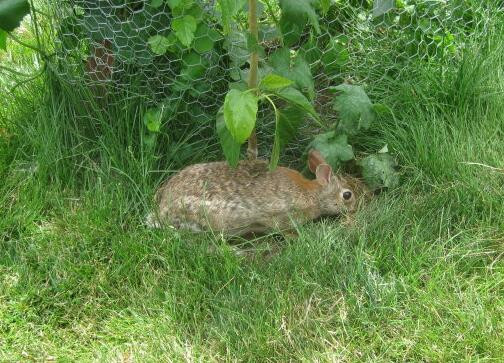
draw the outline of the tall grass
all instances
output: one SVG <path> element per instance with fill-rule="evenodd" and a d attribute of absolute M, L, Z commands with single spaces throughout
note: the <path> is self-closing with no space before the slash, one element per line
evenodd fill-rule
<path fill-rule="evenodd" d="M 415 78 L 400 79 L 385 85 L 381 97 L 394 113 L 383 117 L 371 134 L 362 138 L 363 148 L 376 148 L 376 134 L 386 143 L 402 165 L 402 183 L 400 189 L 380 195 L 348 221 L 323 221 L 300 227 L 299 238 L 280 241 L 267 237 L 255 242 L 247 258 L 237 256 L 221 236 L 147 230 L 141 222 L 153 189 L 162 176 L 186 163 L 217 157 L 213 140 L 199 137 L 183 127 L 173 132 L 180 137 L 167 136 L 166 154 L 149 153 L 142 148 L 142 105 L 126 103 L 120 108 L 82 103 L 81 89 L 68 89 L 48 75 L 45 93 L 39 86 L 19 94 L 7 113 L 4 123 L 9 137 L 0 136 L 1 161 L 0 210 L 0 361 L 59 359 L 77 361 L 177 361 L 190 360 L 215 361 L 428 361 L 501 360 L 504 343 L 504 285 L 504 210 L 503 78 L 502 34 L 491 34 L 468 49 L 462 64 L 441 70 L 418 64 Z M 195 154 L 181 151 L 187 144 Z M 159 166 L 166 168 L 160 174 L 152 171 Z"/>

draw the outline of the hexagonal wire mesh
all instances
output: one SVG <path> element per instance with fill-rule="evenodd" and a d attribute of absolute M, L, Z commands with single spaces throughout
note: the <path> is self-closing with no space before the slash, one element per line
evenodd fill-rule
<path fill-rule="evenodd" d="M 56 23 L 53 35 L 56 53 L 55 69 L 64 81 L 89 87 L 97 98 L 106 98 L 109 103 L 119 99 L 108 96 L 116 93 L 121 101 L 139 97 L 148 105 L 164 105 L 173 119 L 186 118 L 197 121 L 199 125 L 214 126 L 216 112 L 222 104 L 230 83 L 247 80 L 246 8 L 236 13 L 230 32 L 223 32 L 219 3 L 211 0 L 185 1 L 189 5 L 182 14 L 177 14 L 162 0 L 69 0 L 50 3 Z M 346 81 L 371 84 L 378 82 L 385 77 L 396 77 L 411 70 L 410 65 L 416 62 L 448 63 L 458 59 L 464 46 L 464 38 L 485 32 L 491 18 L 492 2 L 473 0 L 355 0 L 332 0 L 328 12 L 319 11 L 321 33 L 306 28 L 299 42 L 292 47 L 291 55 L 302 54 L 307 62 L 314 79 L 314 98 L 320 112 L 328 118 L 334 117 L 324 95 L 328 87 Z M 259 1 L 260 41 L 267 55 L 282 46 L 277 25 L 280 13 L 276 0 Z M 271 133 L 271 110 L 261 109 L 259 135 L 261 154 L 267 154 Z M 188 22 L 189 33 L 194 33 L 194 37 L 182 34 Z M 265 62 L 261 61 L 261 69 L 268 70 Z M 180 30 L 179 40 L 172 34 Z M 305 138 L 308 132 L 300 132 Z"/>

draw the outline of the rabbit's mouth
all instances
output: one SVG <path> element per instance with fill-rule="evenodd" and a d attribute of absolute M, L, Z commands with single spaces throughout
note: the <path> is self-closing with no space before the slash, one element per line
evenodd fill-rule
<path fill-rule="evenodd" d="M 341 219 L 344 215 L 344 213 L 340 213 L 340 214 L 333 215 L 335 214 L 327 215 L 322 215 L 314 219 L 313 222 L 317 223 L 320 222 L 326 222 L 324 221 L 331 222 L 336 222 L 341 220 Z"/>

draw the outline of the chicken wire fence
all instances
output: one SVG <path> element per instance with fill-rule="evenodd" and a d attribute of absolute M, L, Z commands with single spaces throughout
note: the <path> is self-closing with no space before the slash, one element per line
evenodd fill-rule
<path fill-rule="evenodd" d="M 53 21 L 51 28 L 55 54 L 53 67 L 64 82 L 88 87 L 96 98 L 106 99 L 107 104 L 138 98 L 151 107 L 162 106 L 169 118 L 178 119 L 186 118 L 203 125 L 214 125 L 215 116 L 230 85 L 247 80 L 249 48 L 247 34 L 247 5 L 245 0 L 227 1 L 177 0 L 68 0 L 48 2 Z M 259 42 L 262 47 L 259 70 L 260 75 L 275 70 L 271 60 L 286 44 L 290 49 L 290 71 L 296 75 L 310 73 L 312 77 L 304 83 L 306 94 L 315 101 L 320 112 L 330 116 L 331 110 L 324 110 L 324 95 L 328 87 L 347 82 L 371 85 L 387 77 L 394 78 L 411 71 L 418 62 L 441 65 L 455 62 L 460 59 L 467 39 L 486 32 L 497 6 L 494 0 L 343 0 L 299 1 L 314 5 L 318 19 L 318 30 L 306 21 L 306 26 L 293 36 L 281 33 L 282 13 L 276 0 L 258 0 Z M 223 3 L 234 3 L 232 20 L 227 20 L 221 15 Z M 172 10 L 175 3 L 184 3 L 184 12 Z"/>

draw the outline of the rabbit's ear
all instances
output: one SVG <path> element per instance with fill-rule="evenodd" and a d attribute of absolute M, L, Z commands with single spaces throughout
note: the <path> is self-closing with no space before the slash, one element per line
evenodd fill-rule
<path fill-rule="evenodd" d="M 315 174 L 316 172 L 317 167 L 321 164 L 326 164 L 326 162 L 320 152 L 314 149 L 309 150 L 308 159 L 308 166 L 311 172 Z"/>
<path fill-rule="evenodd" d="M 332 169 L 328 164 L 322 163 L 324 164 L 320 164 L 316 167 L 315 176 L 316 174 L 316 179 L 320 184 L 325 185 L 329 184 L 331 181 L 332 173 Z"/>

